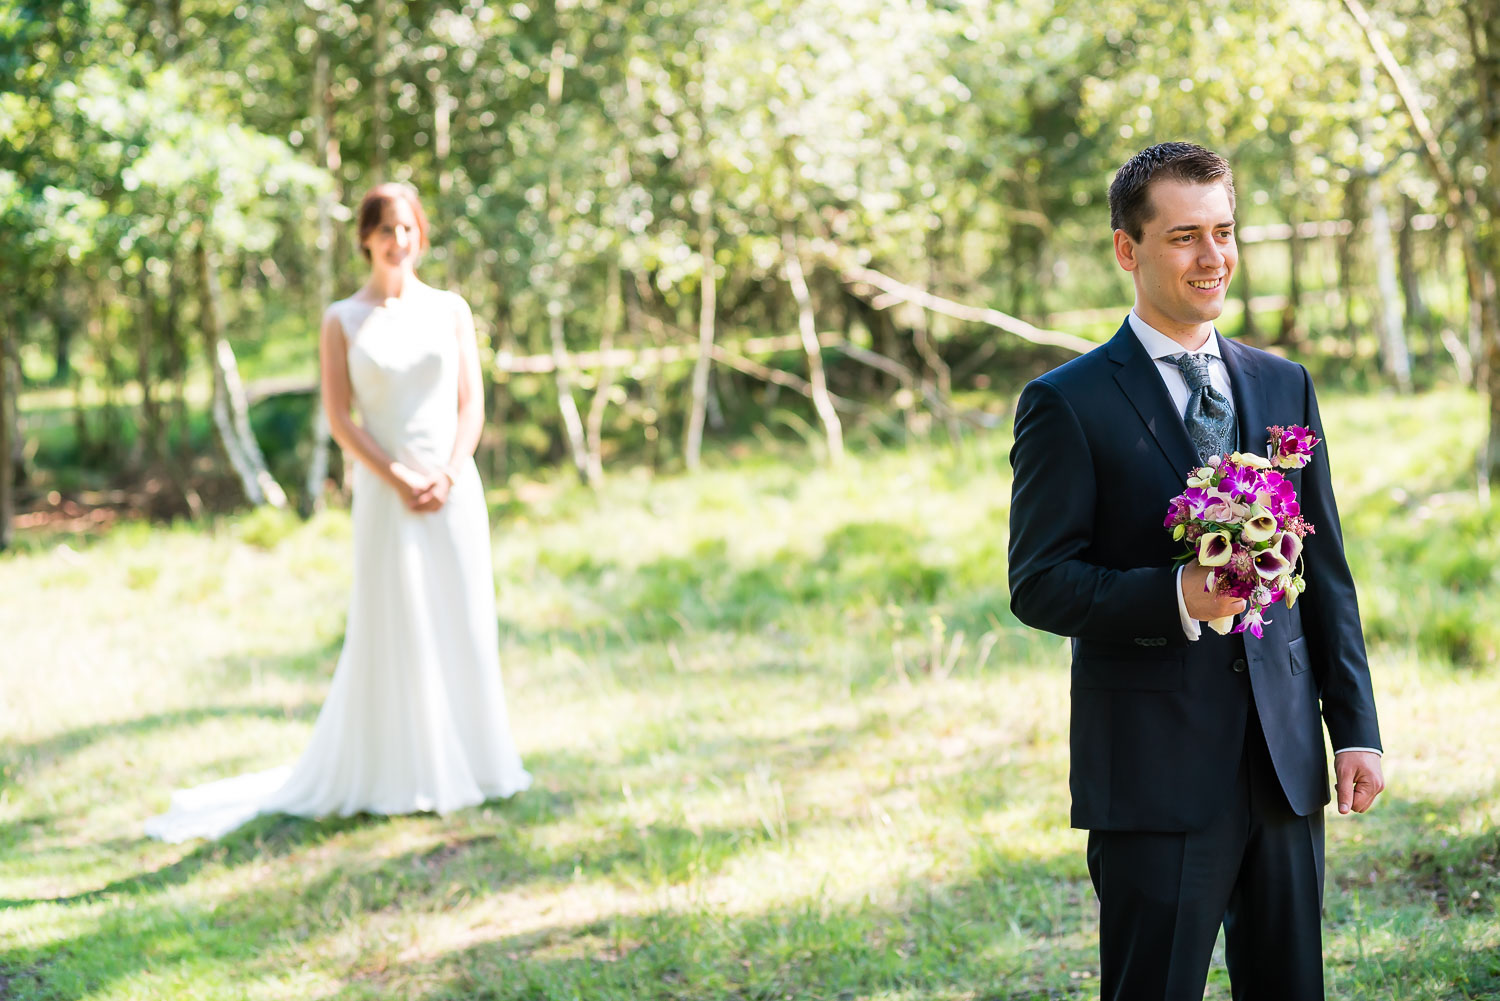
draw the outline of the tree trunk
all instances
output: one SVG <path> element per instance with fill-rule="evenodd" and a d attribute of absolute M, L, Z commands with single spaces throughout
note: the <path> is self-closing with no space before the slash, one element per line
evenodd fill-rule
<path fill-rule="evenodd" d="M 331 430 L 324 403 L 320 380 L 313 418 L 312 444 L 300 512 L 306 518 L 324 508 L 331 447 Z M 323 26 L 320 22 L 316 27 L 318 39 L 315 61 L 312 101 L 316 124 L 316 146 L 323 166 L 331 178 L 337 175 L 334 166 L 338 154 L 332 145 L 330 124 L 331 114 L 330 61 Z M 334 192 L 328 191 L 319 194 L 317 202 L 316 298 L 320 309 L 325 308 L 333 301 L 333 256 L 336 244 L 333 223 Z"/>
<path fill-rule="evenodd" d="M 1344 215 L 1352 224 L 1349 232 L 1338 237 L 1338 251 L 1337 255 L 1338 281 L 1344 312 L 1344 329 L 1355 355 L 1354 346 L 1358 340 L 1354 311 L 1356 304 L 1353 290 L 1355 283 L 1353 271 L 1356 265 L 1356 242 L 1361 223 L 1365 215 L 1365 180 L 1357 176 L 1350 179 L 1345 186 Z"/>
<path fill-rule="evenodd" d="M 700 265 L 702 270 L 700 304 L 698 352 L 693 372 L 691 387 L 692 394 L 684 457 L 687 469 L 694 471 L 699 468 L 702 437 L 706 410 L 712 352 L 715 338 L 717 277 L 714 258 L 715 238 L 710 190 L 705 182 L 694 194 L 698 204 L 698 224 L 700 239 Z"/>
<path fill-rule="evenodd" d="M 232 349 L 220 333 L 217 280 L 210 262 L 204 238 L 200 236 L 195 249 L 200 297 L 200 322 L 203 329 L 207 358 L 213 370 L 212 417 L 219 444 L 240 482 L 246 498 L 254 507 L 264 504 L 283 509 L 287 503 L 285 493 L 269 472 L 250 426 L 248 406 Z"/>
<path fill-rule="evenodd" d="M 145 455 L 153 462 L 159 461 L 164 453 L 163 443 L 164 439 L 160 403 L 154 393 L 154 378 L 152 368 L 155 328 L 155 308 L 150 269 L 143 263 L 139 275 L 139 324 L 137 334 L 137 377 L 141 393 L 142 427 L 136 441 L 141 443 Z"/>
<path fill-rule="evenodd" d="M 1298 323 L 1301 305 L 1302 281 L 1302 271 L 1304 251 L 1302 240 L 1297 231 L 1298 224 L 1295 212 L 1289 212 L 1287 217 L 1292 229 L 1287 242 L 1288 252 L 1288 291 L 1287 300 L 1282 313 L 1278 343 L 1285 345 L 1294 344 L 1301 338 Z"/>
<path fill-rule="evenodd" d="M 1375 28 L 1359 0 L 1343 0 L 1396 89 L 1421 143 L 1422 152 L 1442 189 L 1462 237 L 1471 303 L 1486 361 L 1484 380 L 1490 403 L 1490 426 L 1480 466 L 1488 483 L 1500 484 L 1500 303 L 1496 302 L 1495 274 L 1500 267 L 1500 234 L 1492 234 L 1487 244 L 1476 233 L 1470 202 L 1484 196 L 1460 183 L 1444 155 L 1437 136 L 1424 113 L 1422 97 Z M 1485 111 L 1480 131 L 1492 179 L 1500 165 L 1500 45 L 1500 1 L 1480 0 L 1463 6 L 1481 106 Z M 1487 185 L 1483 193 L 1493 199 L 1493 185 Z M 1497 206 L 1491 204 L 1492 219 Z"/>
<path fill-rule="evenodd" d="M 181 309 L 183 294 L 183 269 L 179 267 L 180 255 L 174 246 L 169 261 L 169 267 L 166 308 L 163 319 L 163 332 L 167 351 L 167 369 L 173 383 L 171 411 L 167 418 L 167 448 L 175 453 L 175 461 L 188 462 L 192 454 L 186 399 L 187 367 L 187 347 L 181 321 Z M 176 448 L 172 449 L 171 436 L 174 428 L 177 436 Z"/>
<path fill-rule="evenodd" d="M 157 22 L 162 33 L 163 52 L 168 61 L 174 60 L 178 50 L 180 27 L 180 0 L 155 0 L 157 15 Z"/>
<path fill-rule="evenodd" d="M 1241 250 L 1236 274 L 1242 305 L 1242 321 L 1239 338 L 1248 342 L 1257 341 L 1259 334 L 1252 309 L 1252 273 L 1248 265 L 1246 249 Z"/>
<path fill-rule="evenodd" d="M 19 379 L 12 379 L 12 348 L 15 335 L 10 317 L 0 314 L 0 552 L 8 549 L 13 540 L 13 528 L 15 509 L 16 465 L 12 458 L 19 435 L 17 419 L 19 409 L 17 397 Z"/>
<path fill-rule="evenodd" d="M 1500 300 L 1496 286 L 1500 264 L 1500 195 L 1495 189 L 1495 179 L 1500 176 L 1500 0 L 1477 0 L 1464 8 L 1482 110 L 1481 132 L 1489 182 L 1476 193 L 1487 204 L 1490 224 L 1485 238 L 1477 242 L 1479 272 L 1476 282 L 1480 303 L 1479 315 L 1482 338 L 1486 389 L 1489 397 L 1489 425 L 1482 465 L 1488 483 L 1500 485 Z"/>
<path fill-rule="evenodd" d="M 386 180 L 386 145 L 389 138 L 387 128 L 388 105 L 385 68 L 389 29 L 388 20 L 388 0 L 372 0 L 372 34 L 373 46 L 371 98 L 372 146 L 370 162 L 373 180 L 377 183 Z"/>
<path fill-rule="evenodd" d="M 556 389 L 570 456 L 581 481 L 588 483 L 588 463 L 585 436 L 582 420 L 573 392 L 571 369 L 564 337 L 564 323 L 562 302 L 554 297 L 548 304 L 548 334 L 555 367 L 554 373 Z"/>
<path fill-rule="evenodd" d="M 1398 263 L 1405 318 L 1408 324 L 1421 324 L 1427 316 L 1427 310 L 1421 294 L 1416 256 L 1413 220 L 1416 213 L 1416 203 L 1408 196 L 1402 195 L 1402 225 L 1398 233 L 1397 245 Z"/>
<path fill-rule="evenodd" d="M 944 415 L 945 427 L 950 441 L 957 444 L 961 436 L 961 429 L 948 402 L 951 394 L 951 370 L 935 347 L 930 332 L 929 318 L 925 309 L 918 309 L 913 318 L 913 345 L 923 363 L 922 396 L 930 395 L 936 403 L 935 410 Z M 925 247 L 922 279 L 918 287 L 920 291 L 927 292 L 931 283 L 933 253 L 930 244 Z M 1038 302 L 1042 301 L 1042 291 L 1037 291 Z M 926 377 L 925 373 L 931 373 L 931 378 Z"/>
<path fill-rule="evenodd" d="M 1387 375 L 1394 379 L 1400 392 L 1409 393 L 1412 387 L 1409 355 L 1390 234 L 1390 222 L 1385 206 L 1381 181 L 1378 175 L 1371 178 L 1367 194 L 1371 223 L 1372 244 L 1380 308 L 1377 316 L 1383 365 Z"/>
<path fill-rule="evenodd" d="M 828 459 L 831 465 L 838 466 L 843 462 L 844 452 L 841 423 L 828 392 L 820 345 L 817 336 L 814 310 L 800 259 L 800 247 L 790 225 L 783 228 L 783 244 L 784 264 L 789 286 L 797 306 L 799 331 L 808 362 L 814 407 L 823 425 L 827 441 Z"/>
<path fill-rule="evenodd" d="M 488 459 L 488 480 L 495 484 L 502 482 L 507 472 L 509 434 L 507 424 L 510 402 L 508 378 L 496 369 L 492 369 L 492 384 L 490 394 L 490 425 L 494 434 L 494 446 Z M 492 281 L 496 299 L 494 316 L 495 334 L 492 343 L 498 355 L 507 356 L 515 353 L 517 346 L 515 341 L 509 303 L 505 293 L 505 280 L 502 268 L 497 263 Z M 504 257 L 497 254 L 497 262 Z"/>
<path fill-rule="evenodd" d="M 551 55 L 548 79 L 548 99 L 552 114 L 554 153 L 549 169 L 548 192 L 548 217 L 552 246 L 549 253 L 547 291 L 547 314 L 549 342 L 555 365 L 554 378 L 570 456 L 581 480 L 588 483 L 588 458 L 582 419 L 574 396 L 564 332 L 563 278 L 557 272 L 556 260 L 561 246 L 562 202 L 563 197 L 559 146 L 561 125 L 558 113 L 561 103 L 564 73 L 563 59 L 566 53 L 564 41 L 560 38 L 555 40 Z"/>
<path fill-rule="evenodd" d="M 598 489 L 603 483 L 602 444 L 603 422 L 615 381 L 615 366 L 609 361 L 605 361 L 601 370 L 588 413 L 586 438 L 587 448 L 587 478 L 591 487 Z M 618 252 L 611 259 L 608 267 L 600 350 L 605 359 L 610 357 L 623 316 L 622 272 Z"/>

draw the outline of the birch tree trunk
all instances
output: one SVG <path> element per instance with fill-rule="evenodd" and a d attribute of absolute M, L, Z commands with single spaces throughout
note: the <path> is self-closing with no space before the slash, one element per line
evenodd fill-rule
<path fill-rule="evenodd" d="M 587 478 L 591 487 L 598 489 L 603 483 L 602 453 L 602 425 L 614 384 L 616 370 L 612 361 L 605 360 L 590 405 L 587 422 Z M 604 359 L 611 359 L 617 332 L 622 324 L 623 306 L 622 271 L 618 253 L 611 258 L 607 275 L 606 295 L 600 351 Z"/>
<path fill-rule="evenodd" d="M 1382 67 L 1396 89 L 1420 142 L 1422 152 L 1442 189 L 1462 238 L 1471 306 L 1479 331 L 1485 364 L 1483 380 L 1489 399 L 1489 431 L 1480 464 L 1482 475 L 1488 483 L 1500 484 L 1500 304 L 1496 300 L 1495 272 L 1500 266 L 1500 232 L 1491 233 L 1486 241 L 1477 233 L 1470 203 L 1486 196 L 1463 185 L 1445 158 L 1436 133 L 1423 111 L 1423 98 L 1369 18 L 1360 0 L 1344 0 L 1345 6 L 1358 23 Z M 1500 66 L 1500 0 L 1479 0 L 1464 7 L 1480 101 L 1485 111 L 1481 131 L 1491 176 L 1500 163 Z M 1486 192 L 1493 200 L 1492 184 Z M 1498 207 L 1491 201 L 1491 213 Z"/>
<path fill-rule="evenodd" d="M 829 463 L 835 466 L 842 464 L 844 453 L 841 423 L 828 392 L 820 345 L 817 335 L 813 306 L 800 259 L 800 247 L 791 227 L 787 225 L 783 230 L 783 252 L 787 279 L 797 306 L 799 332 L 808 361 L 813 403 L 826 435 Z"/>
<path fill-rule="evenodd" d="M 559 116 L 563 86 L 565 46 L 563 39 L 556 39 L 552 50 L 548 82 L 548 97 L 553 126 L 559 131 L 554 133 L 554 154 L 549 171 L 548 194 L 548 214 L 553 246 L 550 252 L 547 311 L 550 348 L 555 362 L 555 381 L 566 438 L 573 463 L 581 481 L 588 483 L 588 462 L 583 423 L 573 392 L 573 387 L 564 334 L 564 307 L 561 291 L 563 278 L 558 272 L 557 253 L 561 245 L 561 229 L 563 217 L 561 167 L 558 156 L 560 131 Z"/>
<path fill-rule="evenodd" d="M 213 372 L 212 414 L 217 439 L 241 484 L 246 499 L 254 506 L 266 504 L 283 509 L 288 504 L 284 491 L 270 473 L 250 427 L 248 406 L 232 348 L 222 336 L 219 324 L 218 287 L 204 238 L 200 236 L 195 250 L 201 305 L 200 323 L 203 329 L 207 357 Z"/>
<path fill-rule="evenodd" d="M 706 414 L 710 369 L 715 338 L 717 277 L 714 264 L 716 235 L 713 225 L 711 191 L 705 179 L 695 193 L 694 200 L 698 203 L 699 253 L 702 272 L 698 341 L 698 353 L 693 371 L 691 387 L 691 405 L 684 453 L 686 468 L 695 472 L 699 467 L 703 429 Z"/>
<path fill-rule="evenodd" d="M 1395 380 L 1398 390 L 1403 394 L 1411 392 L 1411 369 L 1399 288 L 1394 263 L 1394 252 L 1390 235 L 1390 220 L 1385 206 L 1381 181 L 1378 175 L 1371 178 L 1367 194 L 1370 211 L 1373 250 L 1379 303 L 1378 327 L 1381 340 L 1383 366 L 1387 374 Z"/>

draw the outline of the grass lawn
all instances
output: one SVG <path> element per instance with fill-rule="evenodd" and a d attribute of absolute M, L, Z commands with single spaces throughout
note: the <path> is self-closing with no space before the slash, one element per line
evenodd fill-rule
<path fill-rule="evenodd" d="M 0 998 L 1001 999 L 1097 997 L 1096 914 L 1079 832 L 1067 828 L 1065 641 L 1025 631 L 1008 612 L 1005 585 L 1008 438 L 999 432 L 952 451 L 927 447 L 857 455 L 836 474 L 798 457 L 758 454 L 692 478 L 655 480 L 623 472 L 596 496 L 557 479 L 492 491 L 503 658 L 516 735 L 538 785 L 514 799 L 448 815 L 310 821 L 265 817 L 218 843 L 155 844 L 140 832 L 176 787 L 292 761 L 307 737 L 338 654 L 350 571 L 348 515 L 333 511 L 305 524 L 262 512 L 195 529 L 125 525 L 98 539 L 24 537 L 0 577 Z M 1472 467 L 1484 409 L 1474 396 L 1448 392 L 1411 398 L 1332 397 L 1323 406 L 1372 648 L 1391 788 L 1366 818 L 1329 817 L 1326 941 L 1330 998 L 1500 998 L 1500 774 L 1497 567 L 1500 519 L 1474 497 Z M 1214 967 L 1208 997 L 1229 997 L 1222 965 Z"/>

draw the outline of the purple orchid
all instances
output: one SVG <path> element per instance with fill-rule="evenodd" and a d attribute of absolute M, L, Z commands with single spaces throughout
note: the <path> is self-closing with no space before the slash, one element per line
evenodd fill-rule
<path fill-rule="evenodd" d="M 1263 626 L 1271 622 L 1263 617 L 1261 606 L 1251 603 L 1244 614 L 1241 621 L 1234 629 L 1234 633 L 1250 632 L 1257 638 L 1263 638 Z"/>
<path fill-rule="evenodd" d="M 1313 431 L 1306 427 L 1293 425 L 1284 427 L 1280 426 L 1267 427 L 1273 465 L 1283 468 L 1302 468 L 1311 458 L 1312 449 L 1321 441 Z"/>
<path fill-rule="evenodd" d="M 1261 473 L 1252 467 L 1235 465 L 1225 473 L 1219 485 L 1220 490 L 1228 493 L 1232 497 L 1245 503 L 1252 503 L 1261 489 Z"/>
<path fill-rule="evenodd" d="M 1301 513 L 1294 486 L 1286 476 L 1274 470 L 1269 470 L 1262 473 L 1262 482 L 1265 507 L 1280 521 Z"/>

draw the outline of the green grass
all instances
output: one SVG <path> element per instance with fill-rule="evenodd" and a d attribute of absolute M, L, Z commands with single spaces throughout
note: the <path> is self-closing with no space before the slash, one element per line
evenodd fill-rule
<path fill-rule="evenodd" d="M 142 839 L 141 824 L 177 787 L 292 760 L 307 737 L 338 653 L 350 572 L 348 515 L 333 511 L 305 524 L 257 513 L 194 529 L 125 525 L 99 538 L 28 537 L 0 573 L 0 998 L 1000 999 L 1097 997 L 1096 914 L 1079 833 L 1067 828 L 1065 643 L 1024 630 L 1006 609 L 1007 440 L 998 433 L 951 452 L 926 448 L 859 454 L 838 474 L 763 454 L 686 479 L 622 473 L 593 496 L 559 478 L 492 491 L 502 645 L 515 731 L 538 785 L 515 799 L 449 815 L 309 821 L 265 817 L 220 842 L 167 846 Z M 1484 409 L 1472 395 L 1327 400 L 1328 434 L 1370 634 L 1392 786 L 1370 816 L 1329 819 L 1326 943 L 1331 998 L 1500 998 L 1499 774 L 1492 733 L 1500 708 L 1492 574 L 1500 525 L 1473 495 L 1472 460 Z M 1228 998 L 1226 976 L 1216 966 L 1208 996 Z"/>

